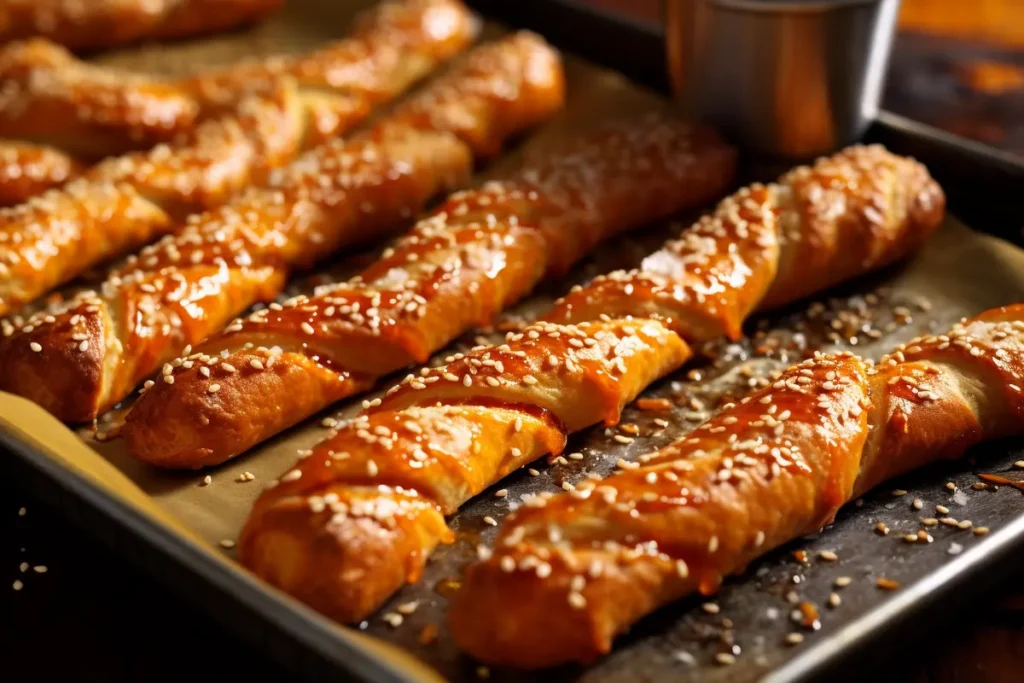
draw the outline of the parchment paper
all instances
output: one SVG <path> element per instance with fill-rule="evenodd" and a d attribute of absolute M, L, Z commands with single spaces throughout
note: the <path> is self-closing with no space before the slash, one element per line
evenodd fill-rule
<path fill-rule="evenodd" d="M 714 395 L 742 392 L 756 378 L 798 359 L 800 353 L 754 350 L 760 342 L 718 346 L 719 362 L 703 371 L 709 379 L 691 381 L 698 362 L 650 390 L 649 396 L 685 397 L 670 413 L 653 415 L 630 408 L 621 423 L 637 423 L 642 435 L 627 447 L 614 442 L 598 427 L 574 438 L 567 452 L 582 451 L 585 459 L 558 464 L 538 463 L 539 477 L 518 473 L 501 484 L 511 492 L 501 501 L 487 491 L 469 504 L 452 521 L 460 540 L 436 553 L 420 585 L 407 588 L 362 627 L 411 649 L 449 677 L 476 678 L 477 665 L 457 656 L 443 626 L 446 597 L 455 586 L 459 567 L 472 555 L 475 544 L 488 542 L 494 531 L 482 521 L 486 514 L 499 520 L 523 493 L 556 489 L 563 480 L 575 482 L 591 471 L 607 472 L 618 457 L 633 457 L 676 437 L 697 424 L 715 406 Z M 1024 300 L 1024 251 L 966 228 L 951 218 L 923 251 L 907 263 L 848 286 L 835 298 L 821 297 L 822 306 L 805 303 L 787 312 L 759 316 L 748 326 L 751 331 L 774 329 L 768 340 L 786 339 L 808 349 L 829 347 L 829 324 L 838 312 L 867 307 L 863 296 L 875 291 L 883 311 L 870 327 L 882 333 L 860 334 L 854 347 L 847 340 L 838 345 L 874 357 L 921 331 L 944 328 L 957 319 L 997 305 Z M 292 466 L 298 450 L 308 448 L 328 433 L 320 423 L 323 417 L 355 414 L 363 396 L 334 408 L 221 467 L 195 473 L 170 473 L 153 470 L 126 457 L 121 441 L 97 442 L 86 429 L 78 434 L 166 510 L 212 546 L 235 539 L 251 505 L 265 483 Z M 344 34 L 351 15 L 368 2 L 306 2 L 291 0 L 285 12 L 250 30 L 193 43 L 135 48 L 104 56 L 99 60 L 127 68 L 176 73 L 249 55 L 302 50 Z M 530 136 L 525 145 L 540 148 L 588 123 L 612 115 L 665 106 L 662 100 L 629 84 L 622 77 L 568 57 L 569 98 L 565 113 Z M 668 627 L 640 625 L 641 636 L 629 640 L 612 657 L 588 671 L 573 670 L 551 675 L 555 680 L 570 675 L 593 680 L 633 680 L 640 668 L 644 679 L 690 677 L 703 670 L 704 680 L 724 679 L 726 670 L 711 668 L 706 642 L 695 664 L 674 639 L 669 645 Z M 534 316 L 572 282 L 633 262 L 679 228 L 660 225 L 636 237 L 607 246 L 565 282 L 548 284 L 546 291 L 515 309 L 510 318 Z M 762 640 L 762 653 L 754 669 L 733 668 L 727 675 L 738 681 L 779 663 L 786 655 L 782 644 Z M 420 606 L 398 629 L 386 625 L 380 615 L 410 600 L 420 600 Z M 438 642 L 424 646 L 420 642 L 424 630 L 439 626 Z M 335 277 L 353 267 L 342 259 L 325 267 Z M 668 419 L 670 427 L 653 431 L 650 422 L 653 417 Z M 689 404 L 689 397 L 712 396 L 698 409 Z M 516 150 L 485 173 L 515 161 Z M 679 623 L 687 622 L 696 609 L 672 617 Z M 489 24 L 486 36 L 498 36 L 503 29 Z M 909 315 L 892 316 L 895 306 L 905 306 Z M 250 472 L 256 480 L 238 483 L 241 474 Z M 208 474 L 213 483 L 201 485 Z M 803 336 L 791 336 L 799 328 Z"/>

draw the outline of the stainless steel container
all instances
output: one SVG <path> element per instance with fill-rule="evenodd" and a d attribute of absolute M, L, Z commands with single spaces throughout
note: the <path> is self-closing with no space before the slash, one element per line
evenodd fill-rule
<path fill-rule="evenodd" d="M 901 0 L 663 0 L 669 70 L 675 94 L 689 113 L 721 128 L 727 135 L 754 151 L 778 157 L 801 158 L 826 153 L 859 139 L 878 109 Z"/>

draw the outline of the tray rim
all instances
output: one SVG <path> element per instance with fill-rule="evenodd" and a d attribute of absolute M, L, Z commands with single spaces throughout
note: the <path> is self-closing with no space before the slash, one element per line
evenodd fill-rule
<path fill-rule="evenodd" d="M 366 681 L 402 681 L 441 680 L 437 673 L 401 648 L 334 623 L 244 571 L 240 566 L 160 521 L 153 514 L 117 495 L 110 487 L 61 463 L 69 457 L 92 458 L 99 456 L 66 427 L 29 401 L 0 391 L 0 450 L 5 455 L 2 466 L 11 469 L 17 482 L 67 516 L 70 521 L 161 582 L 180 593 L 202 611 L 289 668 L 288 675 L 307 680 L 328 679 L 342 672 Z M 812 680 L 826 674 L 841 674 L 847 660 L 914 618 L 926 616 L 929 608 L 948 607 L 950 595 L 961 603 L 973 597 L 985 582 L 975 580 L 982 571 L 990 582 L 995 566 L 1001 574 L 1024 562 L 1012 551 L 1024 542 L 1024 514 L 985 541 L 829 637 L 811 646 L 765 678 L 772 683 Z M 627 45 L 646 45 L 633 54 L 632 64 L 611 64 L 571 45 L 567 49 L 627 74 L 632 79 L 664 93 L 668 88 L 649 58 L 661 39 L 658 27 L 616 16 L 575 0 L 467 0 L 479 13 L 545 33 L 567 33 L 563 30 L 546 31 L 536 22 L 574 18 L 573 35 L 595 36 L 615 30 L 628 37 Z M 1024 163 L 1012 156 L 885 111 L 879 114 L 868 137 L 883 134 L 902 144 L 908 143 L 966 165 L 965 173 L 978 172 L 1013 184 L 1024 179 Z M 62 454 L 53 443 L 69 435 L 78 443 Z M 210 599 L 198 600 L 193 591 L 182 588 L 187 581 L 202 588 Z M 84 525 L 82 516 L 71 511 L 88 511 L 91 524 Z M 548 35 L 556 47 L 566 43 Z"/>

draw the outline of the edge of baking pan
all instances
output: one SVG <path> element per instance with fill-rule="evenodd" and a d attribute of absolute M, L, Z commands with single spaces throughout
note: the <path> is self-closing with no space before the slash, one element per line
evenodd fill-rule
<path fill-rule="evenodd" d="M 442 680 L 433 670 L 399 647 L 334 623 L 286 595 L 259 582 L 231 560 L 211 550 L 159 508 L 125 476 L 86 445 L 73 432 L 36 405 L 20 397 L 0 392 L 0 449 L 6 456 L 2 467 L 35 495 L 144 571 L 175 590 L 204 612 L 287 668 L 290 677 L 302 680 L 335 679 L 340 670 L 359 679 L 392 683 Z"/>
<path fill-rule="evenodd" d="M 285 595 L 260 583 L 231 561 L 205 547 L 149 501 L 127 479 L 43 410 L 20 398 L 0 393 L 0 448 L 9 455 L 2 464 L 27 488 L 127 559 L 179 592 L 214 619 L 283 664 L 294 679 L 320 680 L 336 677 L 339 670 L 361 679 L 380 681 L 439 680 L 434 672 L 398 648 L 334 624 Z M 891 632 L 969 599 L 999 574 L 1022 562 L 1014 551 L 1024 533 L 1023 517 L 993 536 L 977 551 L 968 552 L 769 675 L 771 683 L 812 680 L 824 675 L 841 678 L 852 675 L 849 663 L 872 647 L 872 659 L 879 655 L 878 645 L 897 646 Z M 973 227 L 1021 243 L 1024 207 L 993 200 L 1024 188 L 1024 165 L 1014 158 L 883 111 L 868 132 L 867 140 L 884 143 L 900 153 L 912 154 L 927 164 L 950 191 L 950 208 Z M 667 87 L 660 28 L 594 9 L 576 0 L 468 0 L 478 11 L 517 26 L 538 30 L 559 47 L 619 71 L 638 83 L 665 92 Z M 99 477 L 86 463 L 105 472 Z"/>

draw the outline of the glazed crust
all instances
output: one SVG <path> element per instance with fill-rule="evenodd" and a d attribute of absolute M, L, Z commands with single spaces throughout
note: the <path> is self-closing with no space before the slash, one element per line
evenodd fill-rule
<path fill-rule="evenodd" d="M 196 467 L 220 463 L 344 397 L 363 390 L 380 377 L 428 358 L 464 331 L 491 322 L 499 311 L 525 295 L 544 276 L 563 273 L 601 240 L 710 200 L 724 191 L 732 179 L 735 153 L 711 132 L 664 115 L 650 115 L 608 124 L 539 158 L 529 158 L 507 177 L 450 197 L 360 274 L 313 297 L 300 297 L 235 322 L 195 351 L 216 356 L 245 372 L 231 373 L 181 367 L 172 370 L 173 384 L 154 385 L 135 403 L 122 432 L 133 456 L 164 467 Z M 213 395 L 207 389 L 215 382 L 221 389 Z M 491 142 L 480 141 L 480 148 L 491 149 Z"/>
<path fill-rule="evenodd" d="M 893 155 L 880 146 L 854 146 L 807 167 L 796 168 L 770 185 L 753 185 L 724 200 L 714 212 L 645 259 L 638 269 L 602 275 L 560 300 L 546 319 L 566 323 L 594 319 L 600 315 L 653 317 L 664 321 L 693 344 L 723 335 L 738 340 L 743 322 L 752 311 L 792 302 L 898 260 L 920 246 L 939 227 L 946 203 L 940 187 L 917 161 Z"/>
<path fill-rule="evenodd" d="M 470 566 L 451 610 L 451 623 L 457 643 L 472 656 L 489 663 L 536 669 L 568 661 L 591 662 L 609 651 L 614 637 L 660 606 L 694 592 L 713 594 L 725 576 L 740 571 L 758 555 L 828 524 L 842 505 L 890 477 L 940 459 L 957 458 L 979 441 L 1020 434 L 1024 409 L 1024 305 L 991 310 L 942 334 L 908 342 L 874 367 L 849 354 L 821 355 L 791 368 L 770 386 L 732 405 L 679 441 L 644 457 L 639 467 L 536 502 L 513 513 L 500 530 L 493 555 Z"/>
<path fill-rule="evenodd" d="M 394 110 L 370 130 L 353 139 L 325 144 L 269 175 L 267 187 L 248 190 L 218 209 L 191 217 L 184 228 L 145 249 L 114 270 L 99 290 L 85 293 L 56 311 L 45 311 L 17 325 L 8 325 L 0 342 L 0 388 L 32 398 L 65 421 L 89 420 L 124 396 L 187 345 L 198 343 L 257 301 L 274 299 L 293 270 L 307 267 L 340 248 L 392 232 L 439 193 L 467 182 L 475 153 L 492 151 L 502 140 L 550 115 L 562 105 L 561 65 L 556 53 L 536 36 L 523 33 L 472 51 L 460 65 Z M 447 114 L 428 117 L 422 112 L 431 109 Z"/>
<path fill-rule="evenodd" d="M 304 72 L 309 78 L 355 71 L 351 79 L 336 78 L 338 92 L 319 91 L 311 96 L 285 69 L 279 76 L 237 86 L 249 93 L 227 106 L 227 111 L 180 135 L 175 143 L 109 158 L 88 170 L 78 186 L 50 192 L 0 214 L 0 315 L 7 314 L 101 261 L 135 250 L 180 226 L 185 215 L 220 206 L 244 187 L 265 184 L 268 172 L 293 160 L 305 146 L 341 132 L 364 120 L 375 106 L 394 97 L 472 39 L 473 20 L 464 7 L 449 0 L 408 0 L 377 7 L 359 22 L 358 35 L 323 51 Z M 308 131 L 321 120 L 310 113 L 337 99 L 349 115 L 333 117 L 331 129 Z M 126 214 L 106 210 L 116 203 L 142 207 Z M 451 20 L 437 30 L 438 16 Z M 395 59 L 395 49 L 403 49 L 404 61 Z M 68 211 L 68 205 L 83 206 L 80 212 Z"/>
<path fill-rule="evenodd" d="M 41 36 L 75 49 L 108 47 L 148 39 L 173 39 L 224 30 L 259 19 L 279 7 L 282 0 L 149 0 L 143 3 L 136 0 L 0 0 L 0 42 L 36 36 Z"/>
<path fill-rule="evenodd" d="M 777 303 L 786 296 L 801 297 L 808 291 L 799 276 L 825 287 L 836 280 L 828 270 L 849 257 L 828 252 L 810 268 L 784 255 L 810 239 L 795 231 L 820 231 L 815 221 L 791 221 L 775 200 L 795 177 L 818 177 L 830 191 L 806 190 L 817 201 L 802 209 L 844 225 L 859 225 L 878 189 L 855 170 L 870 160 L 889 168 L 913 167 L 912 172 L 879 174 L 888 189 L 919 173 L 915 164 L 874 148 L 850 150 L 784 177 L 782 186 L 752 186 L 723 201 L 716 213 L 645 262 L 654 274 L 637 271 L 597 279 L 556 305 L 548 321 L 509 337 L 504 345 L 449 357 L 443 367 L 421 369 L 371 404 L 362 417 L 339 428 L 338 434 L 318 445 L 257 502 L 241 536 L 240 559 L 257 574 L 317 608 L 343 620 L 361 619 L 419 569 L 409 570 L 410 556 L 421 566 L 432 548 L 447 537 L 441 519 L 510 469 L 548 453 L 558 453 L 568 434 L 598 422 L 615 424 L 622 406 L 656 379 L 678 368 L 690 356 L 682 321 L 697 320 L 692 337 L 699 340 L 739 328 L 742 318 L 778 285 Z M 607 612 L 590 622 L 585 613 L 569 610 L 563 585 L 573 584 L 546 551 L 524 562 L 527 569 L 480 593 L 491 602 L 519 602 L 524 614 L 551 605 L 552 614 L 566 612 L 565 644 L 538 620 L 520 630 L 501 613 L 470 604 L 457 632 L 471 653 L 501 662 L 516 658 L 524 664 L 584 657 L 583 648 L 662 602 L 677 586 L 664 573 L 680 571 L 674 560 L 615 574 L 602 587 Z M 861 273 L 906 252 L 938 226 L 942 213 L 940 192 L 930 179 L 900 193 L 906 206 L 931 201 L 925 225 L 904 208 L 901 221 L 884 215 L 862 232 L 882 235 L 859 261 Z M 520 420 L 503 417 L 504 430 L 477 434 L 458 449 L 446 444 L 440 463 L 460 462 L 475 469 L 471 486 L 462 475 L 436 471 L 431 463 L 435 434 L 422 417 L 427 409 L 445 409 L 451 424 L 463 408 L 491 411 L 520 410 Z M 818 523 L 828 519 L 857 476 L 836 467 L 786 488 Z M 349 467 L 377 472 L 384 486 L 402 486 L 401 496 L 381 494 L 366 512 L 353 516 L 345 505 L 329 505 L 377 479 L 356 476 Z M 829 440 L 855 439 L 848 420 L 793 433 L 813 466 L 819 466 L 817 451 Z M 517 443 L 528 422 L 525 416 L 545 416 L 553 421 L 544 438 Z M 655 280 L 678 298 L 646 296 L 641 277 Z M 382 548 L 401 548 L 404 572 L 377 562 L 392 561 Z M 694 562 L 692 572 L 712 588 L 719 574 Z M 834 372 L 866 373 L 859 361 L 840 359 Z M 856 408 L 856 396 L 830 402 L 830 409 Z M 802 499 L 818 483 L 832 480 L 820 498 Z M 395 473 L 405 468 L 432 468 L 422 475 Z M 375 538 L 377 552 L 363 553 L 362 544 Z M 723 548 L 742 542 L 721 532 Z M 506 628 L 525 641 L 522 646 L 503 633 Z M 425 501 L 435 504 L 434 516 L 422 511 Z M 348 581 L 347 572 L 355 567 L 358 583 Z M 579 517 L 579 528 L 588 529 L 588 518 Z M 818 380 L 826 390 L 827 369 Z M 331 459 L 340 453 L 345 464 L 339 465 Z M 668 520 L 658 531 L 672 532 Z M 782 519 L 780 536 L 790 531 Z M 486 649 L 494 641 L 496 657 Z M 609 292 L 605 306 L 598 298 Z M 386 415 L 385 429 L 376 429 Z"/>
<path fill-rule="evenodd" d="M 0 207 L 17 205 L 52 188 L 58 187 L 81 175 L 85 167 L 71 156 L 51 147 L 16 141 L 0 141 Z"/>
<path fill-rule="evenodd" d="M 361 620 L 404 583 L 417 578 L 433 546 L 451 538 L 443 517 L 494 481 L 546 453 L 561 452 L 567 433 L 598 421 L 615 421 L 620 410 L 645 386 L 687 358 L 689 349 L 677 336 L 655 321 L 612 321 L 568 327 L 545 324 L 511 336 L 504 347 L 479 349 L 404 383 L 368 413 L 340 427 L 335 435 L 317 446 L 258 500 L 239 540 L 239 559 L 261 577 L 327 614 L 345 622 Z M 565 359 L 557 368 L 547 364 L 552 355 Z"/>
<path fill-rule="evenodd" d="M 62 47 L 43 39 L 13 42 L 0 50 L 0 136 L 52 146 L 85 160 L 93 160 L 127 151 L 147 148 L 161 142 L 170 142 L 177 135 L 193 128 L 201 111 L 197 101 L 178 86 L 150 77 L 118 71 L 83 62 Z"/>

